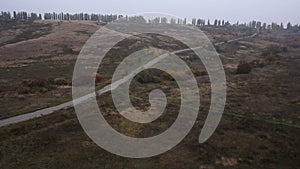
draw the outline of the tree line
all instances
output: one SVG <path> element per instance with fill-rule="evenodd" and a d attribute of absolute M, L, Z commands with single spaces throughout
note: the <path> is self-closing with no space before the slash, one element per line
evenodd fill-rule
<path fill-rule="evenodd" d="M 283 24 L 283 23 L 280 24 L 273 22 L 271 24 L 263 23 L 259 21 L 252 21 L 248 23 L 241 23 L 237 22 L 233 24 L 232 24 L 228 21 L 215 19 L 213 23 L 209 20 L 206 21 L 205 19 L 197 19 L 193 18 L 192 20 L 192 24 L 196 26 L 206 26 L 223 27 L 227 27 L 231 26 L 240 27 L 248 27 L 253 29 L 264 30 L 280 30 L 287 29 L 300 28 L 300 25 L 296 24 L 297 25 L 292 25 L 289 21 L 286 26 L 286 28 Z"/>
<path fill-rule="evenodd" d="M 159 24 L 160 23 L 164 24 L 168 23 L 173 24 L 188 24 L 186 18 L 182 19 L 170 19 L 168 22 L 168 19 L 164 17 L 157 17 L 151 20 L 146 21 L 143 17 L 130 17 L 121 15 L 111 14 L 99 14 L 77 13 L 73 14 L 60 12 L 62 13 L 46 13 L 42 14 L 23 12 L 19 12 L 13 11 L 13 13 L 2 11 L 0 14 L 0 20 L 14 20 L 18 21 L 35 20 L 64 20 L 71 21 L 69 20 L 88 21 L 95 21 L 108 23 L 114 21 L 118 19 L 123 18 L 127 21 L 155 23 Z M 274 22 L 270 24 L 259 22 L 261 21 L 252 21 L 248 23 L 241 23 L 237 22 L 232 24 L 228 21 L 217 19 L 213 21 L 203 19 L 199 19 L 193 18 L 191 24 L 199 27 L 203 26 L 224 27 L 228 27 L 232 26 L 237 27 L 246 27 L 254 29 L 263 30 L 272 30 L 291 29 L 300 28 L 299 24 L 293 25 L 289 22 L 286 26 L 282 24 L 278 24 Z"/>

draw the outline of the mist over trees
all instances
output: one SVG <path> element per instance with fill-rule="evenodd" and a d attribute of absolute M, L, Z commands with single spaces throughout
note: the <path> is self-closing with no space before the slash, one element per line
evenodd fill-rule
<path fill-rule="evenodd" d="M 10 20 L 13 21 L 26 21 L 43 20 L 66 21 L 94 21 L 107 23 L 112 22 L 123 17 L 125 21 L 146 23 L 165 24 L 189 24 L 186 18 L 182 19 L 173 19 L 168 20 L 167 18 L 163 17 L 157 17 L 150 20 L 146 20 L 142 17 L 137 16 L 131 17 L 121 15 L 113 14 L 99 14 L 91 13 L 93 14 L 83 13 L 77 13 L 73 14 L 60 12 L 62 13 L 47 13 L 41 14 L 24 12 L 24 11 L 19 12 L 13 11 L 12 15 L 9 11 L 2 11 L 0 14 L 0 21 Z M 227 21 L 219 19 L 216 19 L 212 21 L 199 18 L 192 18 L 191 23 L 193 25 L 200 27 L 236 27 L 256 29 L 260 31 L 267 30 L 281 30 L 288 29 L 286 30 L 295 29 L 300 29 L 300 25 L 292 25 L 289 21 L 287 25 L 283 25 L 283 23 L 278 24 L 274 22 L 270 24 L 266 23 L 263 23 L 259 21 L 252 21 L 248 23 L 241 23 L 237 22 L 235 23 L 231 23 Z"/>

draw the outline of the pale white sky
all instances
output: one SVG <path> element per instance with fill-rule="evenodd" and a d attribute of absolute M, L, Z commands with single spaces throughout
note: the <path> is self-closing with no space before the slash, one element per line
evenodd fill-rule
<path fill-rule="evenodd" d="M 194 17 L 197 18 L 210 19 L 212 20 L 217 18 L 228 20 L 232 22 L 240 21 L 241 22 L 247 22 L 253 20 L 257 20 L 270 23 L 271 22 L 283 22 L 285 23 L 289 21 L 295 24 L 300 22 L 300 0 L 126 0 L 128 1 L 122 0 L 68 0 L 1 0 L 0 10 L 9 11 L 17 10 L 18 11 L 24 10 L 25 11 L 32 11 L 41 13 L 48 12 L 65 12 L 76 13 L 83 12 L 92 13 L 90 12 L 99 13 L 133 14 L 147 12 L 162 12 L 178 16 L 183 18 L 185 17 L 190 19 Z"/>

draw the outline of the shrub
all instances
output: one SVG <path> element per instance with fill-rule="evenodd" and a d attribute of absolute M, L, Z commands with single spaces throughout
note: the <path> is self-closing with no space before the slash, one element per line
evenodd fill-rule
<path fill-rule="evenodd" d="M 5 91 L 4 85 L 3 87 L 1 84 L 0 89 L 0 93 Z"/>
<path fill-rule="evenodd" d="M 165 80 L 170 81 L 174 81 L 175 80 L 172 76 L 170 72 L 165 72 L 162 74 L 162 78 Z"/>
<path fill-rule="evenodd" d="M 48 83 L 53 85 L 54 83 L 55 85 L 55 79 L 53 77 L 49 77 L 48 79 Z"/>
<path fill-rule="evenodd" d="M 166 71 L 164 75 L 164 79 L 171 81 L 175 81 L 175 77 L 177 77 L 181 79 L 181 80 L 185 80 L 187 78 L 188 72 L 184 72 L 176 71 L 168 70 L 170 71 Z M 192 73 L 194 73 L 193 71 L 192 69 Z"/>
<path fill-rule="evenodd" d="M 48 86 L 48 81 L 43 79 L 39 79 L 37 80 L 25 80 L 22 82 L 22 86 L 31 88 L 35 88 L 38 87 L 36 88 L 48 87 L 49 85 Z"/>
<path fill-rule="evenodd" d="M 31 88 L 26 86 L 22 86 L 17 89 L 18 94 L 29 94 L 31 92 Z"/>
<path fill-rule="evenodd" d="M 192 69 L 192 73 L 196 76 L 203 76 L 208 75 L 208 72 L 205 70 L 201 70 L 203 71 Z"/>
<path fill-rule="evenodd" d="M 138 75 L 137 80 L 138 82 L 143 83 L 149 83 L 154 82 L 154 80 L 150 73 L 148 72 L 142 72 Z"/>
<path fill-rule="evenodd" d="M 31 88 L 36 87 L 43 88 L 48 87 L 48 81 L 43 79 L 37 79 L 39 80 L 35 80 L 31 81 L 31 84 L 29 85 Z"/>
<path fill-rule="evenodd" d="M 240 62 L 240 63 L 237 68 L 237 74 L 249 74 L 251 72 L 252 68 L 250 64 L 246 62 Z"/>
<path fill-rule="evenodd" d="M 218 53 L 222 53 L 223 51 L 223 49 L 219 46 L 215 46 L 215 48 Z"/>
<path fill-rule="evenodd" d="M 27 98 L 23 95 L 18 95 L 18 99 L 21 100 L 25 100 Z"/>
<path fill-rule="evenodd" d="M 288 51 L 287 47 L 281 47 L 278 45 L 271 45 L 269 46 L 263 51 L 262 56 L 267 56 L 271 54 L 275 55 L 281 52 L 286 52 Z"/>
<path fill-rule="evenodd" d="M 95 76 L 96 82 L 99 82 L 103 77 L 100 73 L 96 73 Z"/>
<path fill-rule="evenodd" d="M 283 47 L 281 48 L 282 52 L 288 52 L 288 48 L 287 47 Z"/>
<path fill-rule="evenodd" d="M 39 92 L 44 93 L 46 93 L 48 90 L 48 88 L 47 88 L 41 87 L 43 88 L 39 88 Z"/>
<path fill-rule="evenodd" d="M 68 83 L 66 79 L 64 78 L 55 78 L 54 80 L 54 84 L 59 85 L 68 85 Z"/>
<path fill-rule="evenodd" d="M 267 60 L 270 62 L 273 62 L 275 59 L 275 55 L 272 53 L 271 53 L 267 56 Z"/>
<path fill-rule="evenodd" d="M 63 48 L 63 52 L 66 54 L 71 54 L 75 53 L 72 48 L 66 47 L 67 48 Z"/>

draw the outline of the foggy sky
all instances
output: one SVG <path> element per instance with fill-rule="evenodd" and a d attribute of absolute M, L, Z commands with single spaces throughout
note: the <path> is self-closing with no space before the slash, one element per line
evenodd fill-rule
<path fill-rule="evenodd" d="M 147 12 L 160 12 L 174 15 L 191 20 L 191 18 L 200 18 L 213 20 L 216 19 L 223 19 L 232 22 L 240 21 L 240 22 L 247 22 L 254 20 L 270 23 L 275 22 L 279 23 L 282 22 L 286 24 L 289 21 L 295 24 L 300 23 L 300 0 L 150 0 L 101 0 L 8 0 L 1 0 L 0 10 L 5 11 L 24 11 L 41 13 L 48 12 L 63 12 L 78 13 L 80 12 L 108 14 L 133 14 Z"/>

